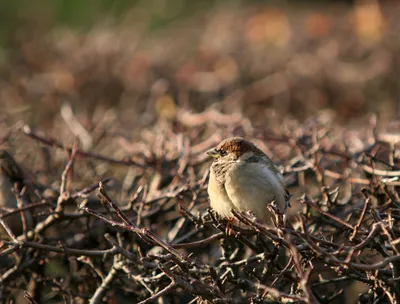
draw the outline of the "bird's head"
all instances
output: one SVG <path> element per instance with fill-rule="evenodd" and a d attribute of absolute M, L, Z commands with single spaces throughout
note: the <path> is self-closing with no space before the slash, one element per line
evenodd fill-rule
<path fill-rule="evenodd" d="M 206 154 L 213 158 L 217 161 L 236 161 L 238 160 L 243 161 L 248 159 L 251 157 L 259 157 L 263 158 L 267 156 L 252 143 L 240 137 L 232 137 L 224 140 L 215 147 L 207 151 Z"/>

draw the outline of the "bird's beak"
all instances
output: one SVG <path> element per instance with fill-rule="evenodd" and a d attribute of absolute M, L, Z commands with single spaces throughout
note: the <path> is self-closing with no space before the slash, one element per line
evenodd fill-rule
<path fill-rule="evenodd" d="M 206 150 L 206 154 L 213 158 L 217 158 L 219 156 L 219 152 L 215 149 L 217 148 L 213 148 L 211 149 L 207 151 Z"/>

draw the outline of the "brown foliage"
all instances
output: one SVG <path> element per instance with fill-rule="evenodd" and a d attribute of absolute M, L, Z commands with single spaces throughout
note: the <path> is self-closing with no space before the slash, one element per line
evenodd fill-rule
<path fill-rule="evenodd" d="M 286 302 L 313 303 L 333 303 L 351 295 L 353 282 L 362 282 L 364 292 L 359 301 L 368 302 L 378 298 L 396 304 L 398 297 L 397 285 L 399 256 L 398 251 L 398 196 L 397 191 L 399 171 L 393 145 L 378 138 L 373 123 L 368 132 L 352 134 L 348 142 L 337 143 L 338 130 L 333 126 L 323 128 L 313 123 L 313 128 L 295 128 L 284 134 L 268 132 L 264 135 L 247 123 L 246 129 L 241 122 L 235 124 L 236 132 L 250 139 L 255 138 L 271 148 L 270 155 L 275 160 L 283 160 L 281 168 L 286 177 L 289 189 L 294 193 L 288 226 L 284 226 L 281 215 L 277 214 L 276 228 L 269 228 L 257 222 L 248 214 L 235 214 L 241 225 L 232 227 L 230 235 L 226 234 L 226 222 L 207 208 L 207 168 L 209 163 L 202 153 L 221 139 L 200 140 L 208 129 L 206 120 L 194 130 L 179 123 L 169 128 L 185 131 L 181 135 L 167 136 L 165 128 L 157 140 L 147 143 L 136 153 L 142 157 L 119 159 L 81 150 L 77 142 L 70 148 L 58 140 L 41 135 L 26 126 L 9 132 L 25 135 L 19 140 L 33 149 L 64 149 L 68 158 L 58 188 L 41 184 L 31 171 L 24 180 L 24 187 L 14 188 L 15 196 L 28 195 L 28 203 L 3 213 L 0 222 L 9 234 L 2 242 L 2 297 L 15 297 L 18 290 L 24 290 L 34 299 L 42 302 L 44 298 L 86 300 L 97 303 L 104 299 L 120 301 L 124 298 L 146 304 L 158 298 L 171 302 L 211 302 L 216 303 L 245 302 L 260 303 L 268 299 Z M 73 181 L 85 174 L 85 162 L 89 167 L 104 164 L 123 167 L 118 170 L 126 173 L 121 184 L 112 178 L 97 183 L 94 175 L 91 183 L 83 187 Z M 7 224 L 7 217 L 15 213 L 36 218 L 36 225 L 31 228 L 25 226 L 23 234 L 15 235 Z M 218 114 L 202 113 L 192 118 L 202 120 L 201 116 L 206 114 L 209 119 Z M 219 138 L 228 131 L 221 125 Z M 366 144 L 353 144 L 362 139 Z M 49 176 L 49 184 L 55 184 Z"/>

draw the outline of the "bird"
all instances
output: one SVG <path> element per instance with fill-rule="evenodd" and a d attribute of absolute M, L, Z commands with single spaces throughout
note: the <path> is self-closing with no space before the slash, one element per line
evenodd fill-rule
<path fill-rule="evenodd" d="M 261 150 L 252 143 L 240 137 L 232 137 L 224 140 L 215 147 L 205 152 L 214 160 L 210 168 L 208 188 L 208 193 L 211 206 L 220 217 L 227 218 L 232 221 L 233 217 L 232 210 L 243 212 L 251 212 L 255 215 L 257 219 L 270 226 L 273 224 L 273 214 L 268 208 L 268 204 L 274 203 L 278 212 L 284 215 L 289 204 L 290 195 L 284 185 L 283 177 L 270 158 Z"/>

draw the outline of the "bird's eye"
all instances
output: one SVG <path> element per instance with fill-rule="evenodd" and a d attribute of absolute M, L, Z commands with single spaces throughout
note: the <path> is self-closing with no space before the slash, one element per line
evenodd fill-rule
<path fill-rule="evenodd" d="M 225 156 L 227 153 L 225 150 L 221 149 L 219 151 L 220 156 Z"/>

